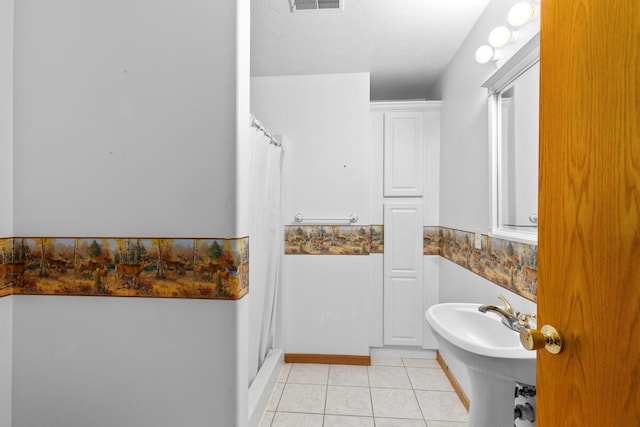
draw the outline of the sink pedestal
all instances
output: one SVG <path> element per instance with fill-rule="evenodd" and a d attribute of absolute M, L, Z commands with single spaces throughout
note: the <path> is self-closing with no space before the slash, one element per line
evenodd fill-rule
<path fill-rule="evenodd" d="M 487 374 L 478 370 L 467 367 L 471 387 L 470 408 L 468 427 L 483 427 L 512 426 L 514 423 L 514 403 L 515 399 L 514 395 L 516 382 L 495 377 Z"/>

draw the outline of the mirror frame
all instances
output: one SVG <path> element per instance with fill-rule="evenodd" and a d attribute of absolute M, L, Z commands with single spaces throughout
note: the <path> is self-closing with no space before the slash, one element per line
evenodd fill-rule
<path fill-rule="evenodd" d="M 491 235 L 499 238 L 537 245 L 537 231 L 519 231 L 506 229 L 501 226 L 500 221 L 502 201 L 501 168 L 501 117 L 498 110 L 499 106 L 499 93 L 510 85 L 521 75 L 528 70 L 540 60 L 540 40 L 538 32 L 528 41 L 509 59 L 500 68 L 494 72 L 482 86 L 488 89 L 489 134 L 491 167 Z"/>

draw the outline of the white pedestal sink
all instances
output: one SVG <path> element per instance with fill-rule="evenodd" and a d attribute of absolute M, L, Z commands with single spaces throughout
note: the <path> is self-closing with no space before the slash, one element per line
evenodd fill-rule
<path fill-rule="evenodd" d="M 528 351 L 521 346 L 519 334 L 503 325 L 499 316 L 492 312 L 483 313 L 478 310 L 481 304 L 458 303 L 446 303 L 432 306 L 425 313 L 426 320 L 434 332 L 439 345 L 457 358 L 467 366 L 471 386 L 469 427 L 501 427 L 514 426 L 514 391 L 516 382 L 535 385 L 535 374 L 536 352 Z"/>

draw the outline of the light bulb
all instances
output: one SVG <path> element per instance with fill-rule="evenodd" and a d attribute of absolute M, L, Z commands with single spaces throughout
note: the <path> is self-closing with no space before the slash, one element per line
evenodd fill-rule
<path fill-rule="evenodd" d="M 495 57 L 495 52 L 494 48 L 488 45 L 482 45 L 476 50 L 475 54 L 475 58 L 476 62 L 480 64 L 484 64 L 488 62 Z"/>
<path fill-rule="evenodd" d="M 497 48 L 505 46 L 512 38 L 512 31 L 508 28 L 504 26 L 499 26 L 492 30 L 490 34 L 488 39 L 489 43 L 492 47 Z"/>
<path fill-rule="evenodd" d="M 533 18 L 534 13 L 534 9 L 532 5 L 526 2 L 521 2 L 515 4 L 510 10 L 508 14 L 508 21 L 511 26 L 515 27 L 519 27 L 525 24 Z"/>

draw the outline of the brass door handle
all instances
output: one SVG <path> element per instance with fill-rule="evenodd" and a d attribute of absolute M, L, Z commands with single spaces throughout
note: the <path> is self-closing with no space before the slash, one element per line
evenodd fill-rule
<path fill-rule="evenodd" d="M 544 348 L 549 352 L 553 354 L 559 354 L 563 348 L 563 339 L 556 329 L 552 326 L 548 325 L 544 325 L 540 331 L 532 329 L 523 328 L 520 332 L 520 340 L 524 348 L 528 350 L 536 350 Z"/>

